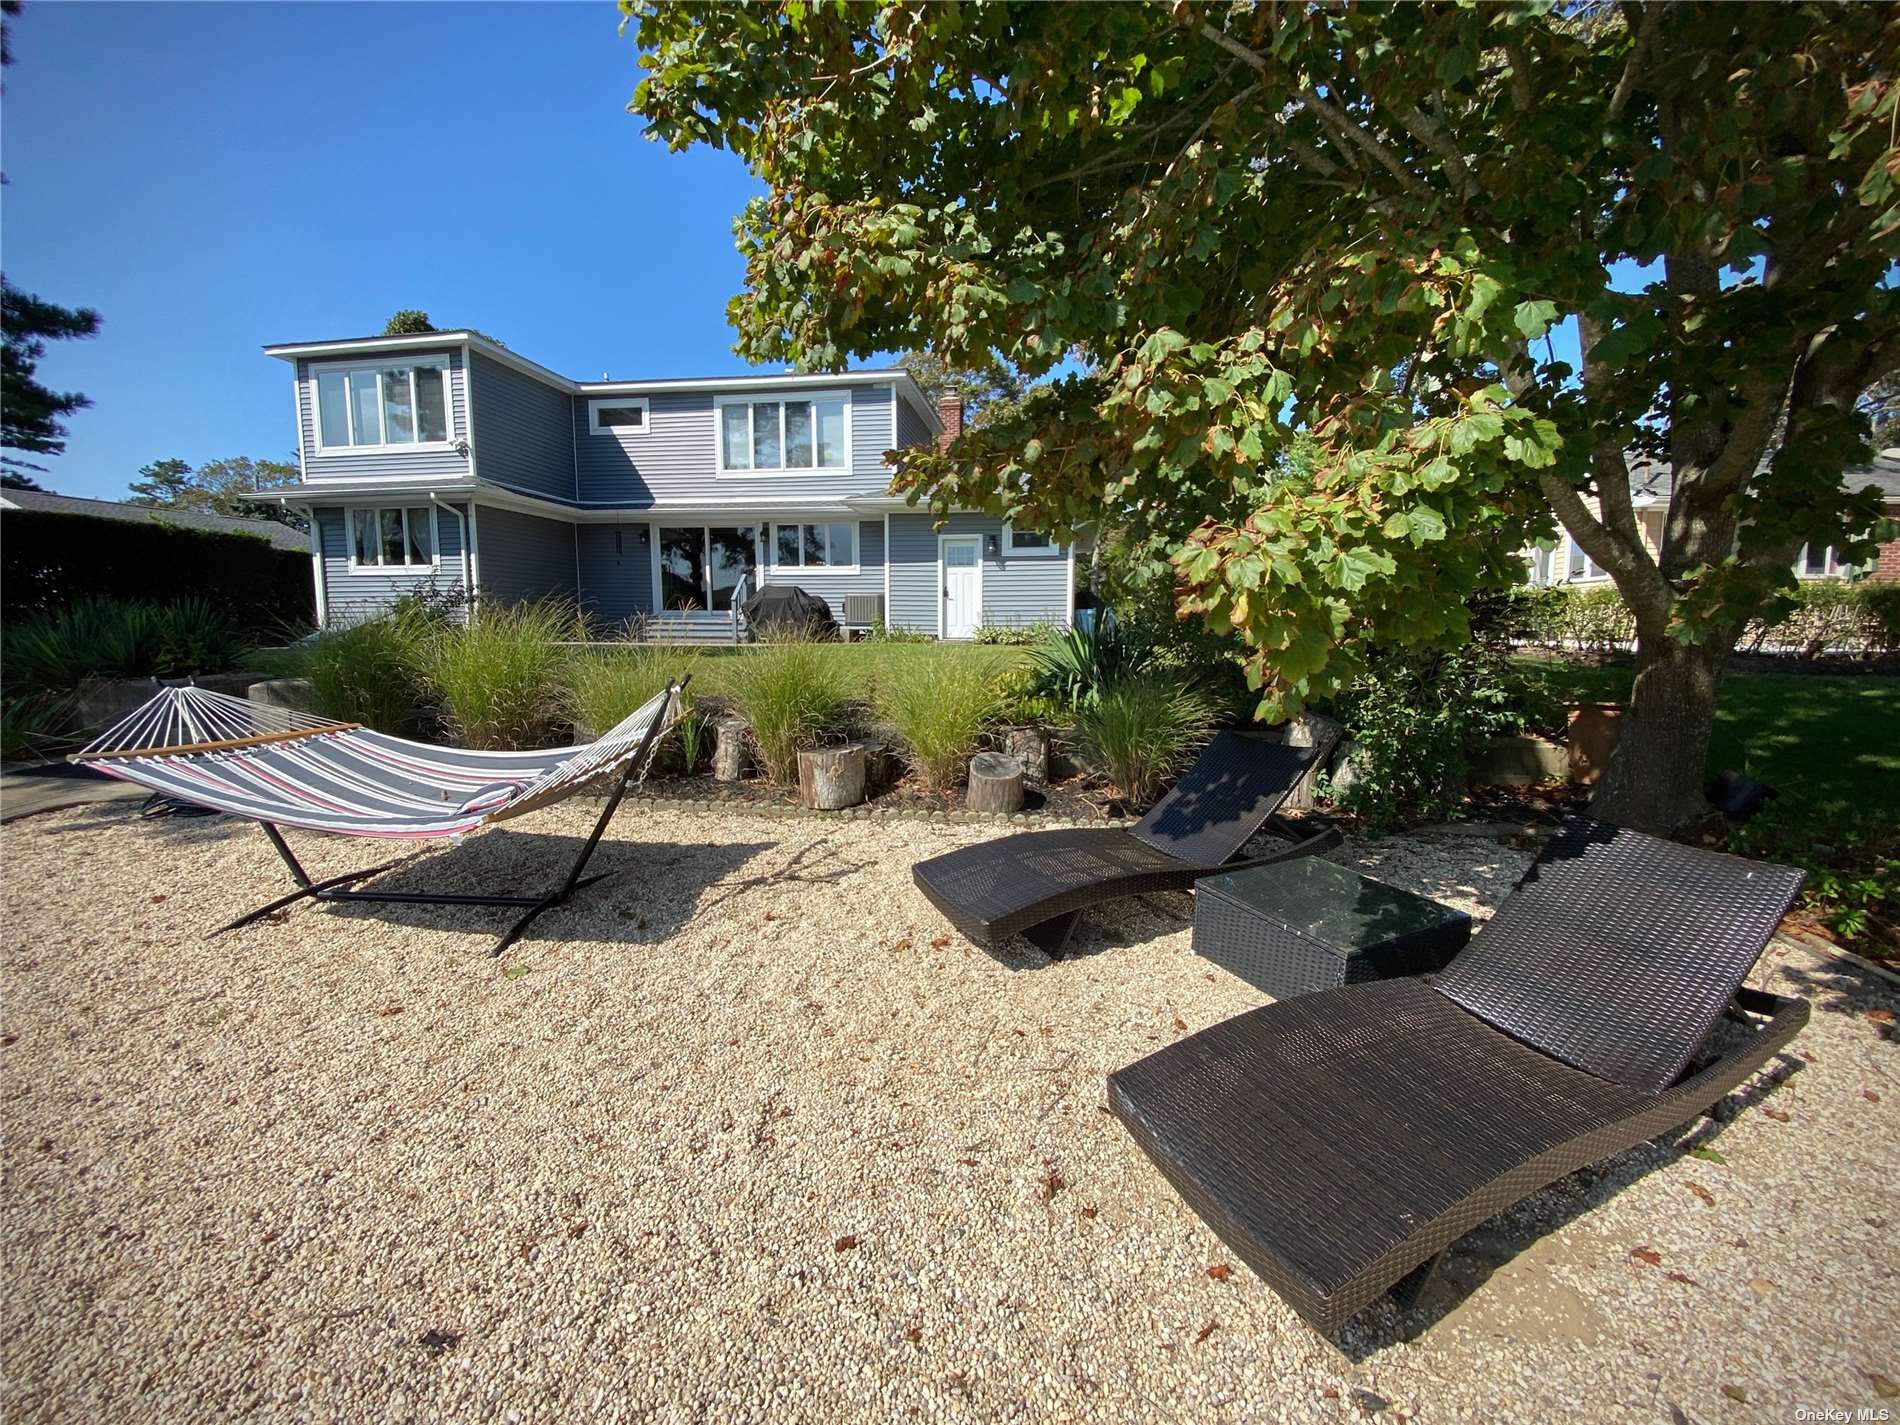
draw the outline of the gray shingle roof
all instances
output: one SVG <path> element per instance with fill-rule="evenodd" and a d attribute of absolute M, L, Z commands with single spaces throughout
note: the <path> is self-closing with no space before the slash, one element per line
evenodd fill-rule
<path fill-rule="evenodd" d="M 1887 502 L 1900 501 L 1900 450 L 1891 449 L 1880 452 L 1870 464 L 1850 467 L 1843 472 L 1842 485 L 1845 490 L 1856 493 L 1870 485 L 1877 487 Z M 1651 499 L 1666 502 L 1673 492 L 1673 473 L 1667 465 L 1632 456 L 1630 460 L 1632 494 L 1639 501 Z"/>
<path fill-rule="evenodd" d="M 228 516 L 213 513 L 165 508 L 6 488 L 0 490 L 0 512 L 15 510 L 69 514 L 132 522 L 159 523 L 219 533 L 244 533 L 264 537 L 278 548 L 308 553 L 310 536 L 275 521 Z"/>

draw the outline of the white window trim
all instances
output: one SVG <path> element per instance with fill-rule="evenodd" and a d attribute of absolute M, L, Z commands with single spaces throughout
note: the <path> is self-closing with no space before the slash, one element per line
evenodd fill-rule
<path fill-rule="evenodd" d="M 364 504 L 344 507 L 344 536 L 349 574 L 356 575 L 414 574 L 439 571 L 441 558 L 439 521 L 435 517 L 435 505 Z M 429 510 L 432 559 L 427 564 L 409 563 L 382 563 L 362 564 L 357 561 L 355 532 L 356 516 L 359 511 L 376 511 L 380 522 L 380 511 L 396 508 L 402 516 L 404 524 L 403 536 L 405 552 L 409 546 L 408 518 L 411 508 Z"/>
<path fill-rule="evenodd" d="M 850 389 L 800 390 L 781 394 L 769 392 L 720 394 L 715 396 L 712 429 L 714 467 L 718 478 L 769 478 L 835 476 L 848 475 L 852 468 L 853 436 L 853 405 Z M 724 462 L 724 408 L 731 405 L 750 407 L 756 404 L 775 403 L 780 405 L 781 457 L 784 449 L 783 428 L 783 405 L 788 400 L 816 403 L 825 400 L 841 401 L 844 421 L 842 465 L 828 465 L 730 468 Z M 813 442 L 815 459 L 817 450 L 817 434 L 814 417 Z M 751 441 L 751 418 L 748 414 L 748 445 Z"/>
<path fill-rule="evenodd" d="M 1804 545 L 1795 558 L 1794 568 L 1797 578 L 1811 580 L 1852 578 L 1853 566 L 1841 564 L 1835 546 L 1828 546 L 1825 553 L 1825 565 L 1821 572 L 1810 571 L 1807 567 L 1809 546 Z"/>
<path fill-rule="evenodd" d="M 861 572 L 862 526 L 864 522 L 854 517 L 811 517 L 794 520 L 771 520 L 767 526 L 766 547 L 771 560 L 765 567 L 774 578 L 783 570 L 787 579 L 838 575 L 855 575 Z M 778 530 L 783 527 L 801 527 L 808 524 L 826 528 L 825 541 L 827 558 L 830 552 L 828 525 L 848 524 L 854 527 L 854 561 L 849 565 L 839 564 L 808 565 L 802 562 L 803 547 L 801 535 L 801 562 L 789 564 L 780 561 L 777 539 Z"/>
<path fill-rule="evenodd" d="M 313 363 L 308 367 L 312 425 L 315 442 L 314 455 L 319 458 L 369 454 L 387 454 L 449 451 L 456 449 L 453 374 L 451 360 L 445 356 L 404 357 L 394 361 L 366 359 Z M 429 367 L 442 370 L 448 438 L 444 440 L 401 443 L 326 445 L 323 438 L 320 379 L 324 374 L 360 371 L 381 371 L 394 367 L 409 369 Z M 356 417 L 354 399 L 346 381 L 345 420 L 353 435 Z M 412 411 L 416 409 L 413 374 L 411 380 Z"/>
<path fill-rule="evenodd" d="M 1014 543 L 1015 532 L 1012 524 L 1004 523 L 1002 534 L 1001 551 L 1003 555 L 1027 558 L 1053 557 L 1063 557 L 1066 553 L 1066 548 L 1053 540 L 1046 546 L 1017 548 Z"/>
<path fill-rule="evenodd" d="M 674 518 L 648 521 L 651 608 L 659 615 L 684 613 L 689 617 L 708 618 L 726 621 L 731 617 L 730 611 L 707 608 L 690 611 L 666 610 L 663 605 L 663 588 L 661 548 L 663 532 L 668 529 L 699 529 L 710 548 L 710 529 L 715 528 L 742 528 L 749 524 L 762 528 L 769 528 L 769 524 L 756 519 L 739 521 L 733 525 L 718 524 L 709 520 L 690 520 Z M 768 566 L 758 545 L 764 536 L 755 536 L 755 568 L 758 572 L 758 582 L 748 590 L 748 598 L 768 577 Z"/>
<path fill-rule="evenodd" d="M 607 397 L 589 400 L 587 404 L 589 434 L 601 436 L 620 436 L 635 438 L 646 435 L 651 429 L 652 418 L 649 400 L 644 397 Z M 638 407 L 642 414 L 641 424 L 636 428 L 602 426 L 599 421 L 599 413 L 602 408 Z"/>

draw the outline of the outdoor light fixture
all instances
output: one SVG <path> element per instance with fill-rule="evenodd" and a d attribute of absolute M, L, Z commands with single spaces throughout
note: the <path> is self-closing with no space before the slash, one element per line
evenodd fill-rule
<path fill-rule="evenodd" d="M 985 536 L 985 549 L 987 557 L 994 558 L 999 556 L 1000 549 L 999 536 L 995 533 L 991 533 Z"/>

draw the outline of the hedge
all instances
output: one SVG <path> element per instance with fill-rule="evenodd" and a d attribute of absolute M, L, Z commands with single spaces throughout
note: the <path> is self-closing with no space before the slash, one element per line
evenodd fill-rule
<path fill-rule="evenodd" d="M 1900 651 L 1900 582 L 1812 580 L 1800 583 L 1791 612 L 1777 621 L 1752 620 L 1736 643 L 1736 651 L 1814 658 L 1827 654 L 1880 654 Z M 1523 641 L 1548 648 L 1606 653 L 1634 646 L 1635 621 L 1617 589 L 1609 584 L 1587 586 L 1560 586 L 1523 590 Z"/>
<path fill-rule="evenodd" d="M 261 536 L 41 511 L 13 510 L 4 515 L 4 541 L 0 543 L 0 597 L 10 616 L 68 608 L 88 598 L 161 603 L 194 596 L 228 611 L 256 635 L 308 629 L 314 624 L 314 591 L 310 555 L 275 547 Z"/>

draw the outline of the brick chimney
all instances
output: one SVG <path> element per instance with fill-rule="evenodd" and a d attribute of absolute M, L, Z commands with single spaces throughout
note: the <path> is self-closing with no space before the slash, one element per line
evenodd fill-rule
<path fill-rule="evenodd" d="M 946 393 L 939 398 L 938 411 L 943 429 L 939 441 L 940 448 L 946 448 L 962 433 L 964 421 L 964 404 L 960 397 L 953 393 Z"/>

